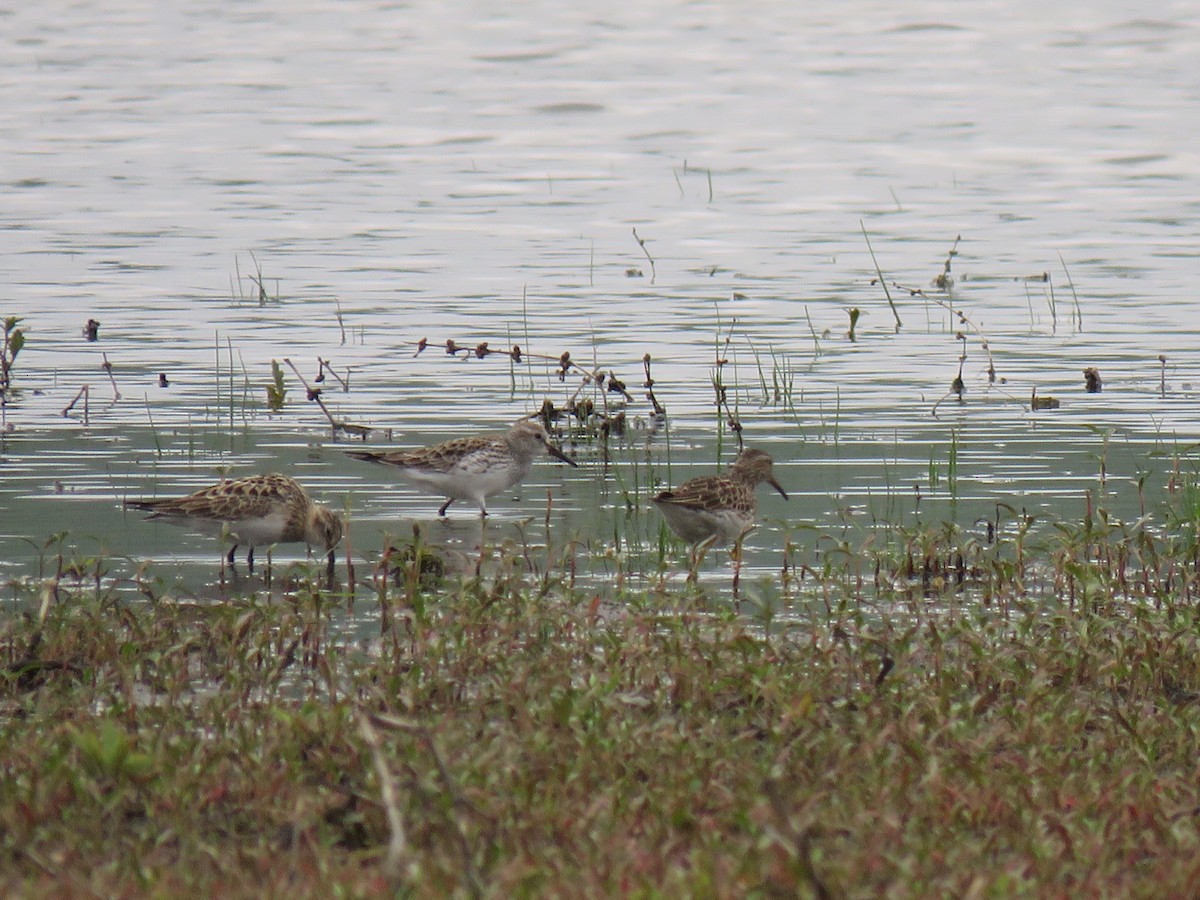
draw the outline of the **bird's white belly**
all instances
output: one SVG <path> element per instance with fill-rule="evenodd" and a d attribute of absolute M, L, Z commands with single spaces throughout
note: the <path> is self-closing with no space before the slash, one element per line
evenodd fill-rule
<path fill-rule="evenodd" d="M 752 525 L 752 518 L 743 513 L 732 510 L 701 510 L 664 503 L 659 504 L 659 508 L 675 532 L 688 543 L 696 543 L 714 537 L 717 545 L 732 543 Z"/>
<path fill-rule="evenodd" d="M 437 472 L 426 470 L 405 469 L 401 472 L 409 481 L 432 492 L 458 500 L 480 501 L 512 486 L 520 480 L 522 474 L 517 467 L 508 465 L 480 467 L 458 466 L 447 472 Z"/>
<path fill-rule="evenodd" d="M 287 523 L 287 516 L 282 511 L 263 517 L 226 521 L 209 519 L 191 518 L 187 520 L 188 525 L 198 531 L 219 537 L 225 534 L 230 541 L 240 545 L 259 546 L 277 543 L 285 530 Z"/>

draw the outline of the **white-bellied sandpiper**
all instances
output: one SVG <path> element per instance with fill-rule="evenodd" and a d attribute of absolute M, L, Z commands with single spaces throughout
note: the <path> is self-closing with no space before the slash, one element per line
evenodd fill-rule
<path fill-rule="evenodd" d="M 772 457 L 763 450 L 747 449 L 742 452 L 724 475 L 698 477 L 685 482 L 673 491 L 663 491 L 653 500 L 672 530 L 687 543 L 696 545 L 708 542 L 712 545 L 735 543 L 754 525 L 757 508 L 755 490 L 758 484 L 766 482 L 787 499 L 788 495 L 774 477 Z"/>
<path fill-rule="evenodd" d="M 448 508 L 455 500 L 473 501 L 479 508 L 482 516 L 487 516 L 486 499 L 519 483 L 527 476 L 535 458 L 544 452 L 572 466 L 578 465 L 551 443 L 544 427 L 536 421 L 523 419 L 501 435 L 464 437 L 420 449 L 387 451 L 347 451 L 350 457 L 396 468 L 402 477 L 418 486 L 448 498 L 438 511 L 438 516 L 445 516 Z"/>
<path fill-rule="evenodd" d="M 255 475 L 223 481 L 199 490 L 185 497 L 126 501 L 127 506 L 150 512 L 150 519 L 159 519 L 226 538 L 233 543 L 225 560 L 233 566 L 235 553 L 239 546 L 248 545 L 247 565 L 253 571 L 254 547 L 281 543 L 302 542 L 328 551 L 328 573 L 332 577 L 334 562 L 334 549 L 344 535 L 342 519 L 331 510 L 312 501 L 305 490 L 295 479 L 281 473 Z"/>

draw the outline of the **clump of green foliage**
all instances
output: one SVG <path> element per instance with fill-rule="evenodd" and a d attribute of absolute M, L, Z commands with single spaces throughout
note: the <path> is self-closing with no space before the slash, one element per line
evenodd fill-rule
<path fill-rule="evenodd" d="M 22 319 L 18 317 L 7 317 L 3 323 L 3 340 L 0 346 L 0 398 L 5 396 L 11 391 L 12 373 L 16 358 L 25 344 L 25 331 L 18 326 Z"/>
<path fill-rule="evenodd" d="M 272 382 L 266 386 L 267 402 L 269 410 L 276 413 L 282 411 L 285 402 L 287 391 L 283 375 L 283 371 L 277 360 L 272 359 L 271 363 L 272 373 Z"/>
<path fill-rule="evenodd" d="M 993 545 L 972 544 L 952 529 L 915 529 L 831 554 L 809 590 L 764 630 L 709 588 L 682 583 L 632 595 L 580 587 L 535 546 L 494 548 L 478 567 L 424 579 L 420 548 L 385 555 L 354 592 L 325 590 L 318 570 L 296 567 L 272 593 L 252 587 L 219 603 L 178 601 L 143 569 L 139 596 L 117 591 L 104 561 L 60 562 L 55 575 L 10 587 L 0 629 L 0 888 L 4 895 L 556 896 L 1187 896 L 1194 892 L 1200 837 L 1194 736 L 1200 725 L 1200 617 L 1192 600 L 1200 577 L 1195 544 L 1095 516 L 1036 540 L 1023 528 L 1002 530 Z"/>

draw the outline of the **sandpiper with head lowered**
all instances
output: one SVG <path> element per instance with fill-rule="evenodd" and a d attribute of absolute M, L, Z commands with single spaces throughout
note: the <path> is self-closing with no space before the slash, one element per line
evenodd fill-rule
<path fill-rule="evenodd" d="M 671 529 L 686 542 L 695 545 L 707 542 L 711 545 L 735 543 L 754 525 L 757 508 L 755 490 L 758 484 L 766 482 L 787 499 L 787 494 L 774 477 L 772 457 L 763 450 L 745 449 L 737 458 L 725 475 L 698 477 L 685 482 L 673 491 L 663 491 L 653 501 L 663 515 Z"/>
<path fill-rule="evenodd" d="M 444 517 L 453 500 L 470 500 L 478 506 L 483 517 L 487 515 L 486 498 L 513 487 L 527 476 L 535 458 L 544 452 L 572 466 L 578 465 L 549 441 L 546 429 L 536 421 L 522 419 L 503 434 L 460 438 L 424 448 L 392 451 L 347 451 L 350 457 L 395 467 L 402 477 L 418 486 L 448 498 L 437 512 Z"/>
<path fill-rule="evenodd" d="M 334 549 L 344 535 L 342 519 L 331 510 L 312 501 L 303 487 L 294 479 L 286 475 L 275 473 L 255 475 L 220 482 L 180 498 L 125 501 L 127 506 L 148 511 L 151 517 L 228 538 L 233 544 L 225 560 L 232 566 L 238 546 L 248 545 L 247 565 L 253 571 L 254 547 L 281 543 L 302 542 L 328 551 L 328 572 L 332 579 L 334 564 Z"/>

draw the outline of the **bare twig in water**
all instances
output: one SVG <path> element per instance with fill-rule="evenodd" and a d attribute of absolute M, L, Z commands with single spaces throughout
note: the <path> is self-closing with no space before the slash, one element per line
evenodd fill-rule
<path fill-rule="evenodd" d="M 445 354 L 464 360 L 503 357 L 514 363 L 546 362 L 554 364 L 553 371 L 561 382 L 565 382 L 569 376 L 580 377 L 580 382 L 562 408 L 558 408 L 550 399 L 545 399 L 538 414 L 548 427 L 564 414 L 575 416 L 582 423 L 594 416 L 592 424 L 604 431 L 618 431 L 624 427 L 625 410 L 620 404 L 613 412 L 609 405 L 610 395 L 618 394 L 624 403 L 635 402 L 625 383 L 613 370 L 604 371 L 604 367 L 596 364 L 589 368 L 576 361 L 569 350 L 556 356 L 526 352 L 517 344 L 506 350 L 494 348 L 486 341 L 471 346 L 458 344 L 454 339 L 448 339 L 442 344 L 433 344 L 425 337 L 410 344 L 416 347 L 414 357 L 433 347 L 442 347 Z M 596 401 L 586 398 L 580 399 L 586 389 L 594 387 L 602 393 Z"/>
<path fill-rule="evenodd" d="M 742 434 L 742 423 L 730 408 L 728 400 L 728 391 L 723 379 L 722 374 L 724 367 L 728 362 L 728 351 L 732 340 L 733 330 L 738 320 L 734 319 L 731 323 L 723 344 L 716 357 L 711 381 L 715 392 L 715 401 L 718 409 L 724 413 L 728 425 L 735 435 L 737 439 L 739 451 L 744 448 L 744 442 Z"/>
<path fill-rule="evenodd" d="M 1071 275 L 1060 251 L 1058 256 L 1067 278 L 1067 282 L 1072 294 L 1074 305 L 1074 317 L 1076 321 L 1077 330 L 1082 331 L 1083 327 L 1082 312 L 1077 293 Z"/>
<path fill-rule="evenodd" d="M 648 353 L 643 356 L 643 361 L 645 376 L 645 381 L 643 385 L 647 391 L 646 397 L 651 403 L 655 416 L 661 416 L 665 415 L 665 409 L 660 403 L 656 397 L 653 390 L 654 381 L 651 375 L 651 357 Z"/>
<path fill-rule="evenodd" d="M 989 383 L 995 383 L 997 376 L 995 367 L 988 340 L 979 327 L 960 309 L 956 309 L 950 299 L 944 299 L 931 294 L 919 288 L 907 287 L 894 282 L 892 286 L 900 290 L 908 291 L 911 296 L 918 296 L 936 304 L 946 310 L 959 320 L 959 323 L 970 329 L 980 340 L 981 348 L 986 355 L 989 363 L 988 367 Z"/>
<path fill-rule="evenodd" d="M 72 401 L 62 411 L 61 415 L 66 418 L 82 397 L 83 400 L 83 421 L 85 425 L 89 425 L 89 401 L 90 389 L 89 385 L 85 384 L 80 389 Z"/>
<path fill-rule="evenodd" d="M 247 276 L 258 289 L 258 300 L 259 306 L 265 306 L 271 299 L 267 293 L 261 267 L 252 250 L 250 255 L 255 265 L 256 273 Z M 278 294 L 278 279 L 276 279 L 276 294 Z"/>
<path fill-rule="evenodd" d="M 464 360 L 472 358 L 483 359 L 496 355 L 504 356 L 518 363 L 527 360 L 537 360 L 558 363 L 557 373 L 560 381 L 564 381 L 568 374 L 575 373 L 600 385 L 605 386 L 605 377 L 596 369 L 588 369 L 576 362 L 569 351 L 556 356 L 528 353 L 515 344 L 509 351 L 491 348 L 488 342 L 482 342 L 472 347 L 458 344 L 454 339 L 448 339 L 444 345 L 446 355 L 461 356 Z M 614 393 L 620 393 L 629 402 L 634 398 L 626 390 L 623 382 L 616 378 L 615 374 L 610 372 L 607 378 L 607 390 Z M 433 345 L 425 337 L 411 344 L 417 348 L 414 356 L 419 355 Z"/>
<path fill-rule="evenodd" d="M 318 356 L 318 374 L 314 380 L 319 383 L 324 382 L 325 373 L 327 372 L 334 377 L 341 387 L 344 393 L 349 393 L 349 388 L 348 380 L 349 374 L 349 370 L 347 370 L 347 377 L 343 378 L 336 372 L 329 361 Z"/>
<path fill-rule="evenodd" d="M 805 307 L 805 316 L 814 344 L 814 355 L 819 357 L 822 352 L 820 344 L 820 338 L 813 325 L 807 305 Z"/>
<path fill-rule="evenodd" d="M 336 314 L 336 318 L 339 326 L 341 337 L 341 343 L 344 347 L 346 343 L 346 332 L 342 312 L 340 305 L 340 301 L 335 298 Z"/>
<path fill-rule="evenodd" d="M 640 238 L 635 227 L 633 227 L 632 232 L 633 236 L 643 251 L 650 265 L 652 274 L 651 280 L 651 284 L 655 284 L 656 274 L 656 269 L 654 260 L 649 252 L 644 239 Z"/>
<path fill-rule="evenodd" d="M 933 286 L 942 291 L 948 292 L 952 289 L 954 282 L 951 272 L 953 259 L 957 254 L 957 247 L 961 239 L 961 235 L 957 235 L 955 238 L 944 263 L 942 272 L 933 280 Z"/>
<path fill-rule="evenodd" d="M 936 419 L 938 407 L 951 396 L 956 396 L 961 405 L 965 391 L 965 385 L 962 375 L 965 362 L 967 358 L 967 347 L 965 335 L 960 332 L 955 337 L 962 342 L 962 346 L 958 363 L 958 370 L 956 376 L 952 381 L 949 391 L 940 398 L 934 405 L 930 414 Z"/>
<path fill-rule="evenodd" d="M 111 362 L 107 359 L 107 354 L 103 353 L 102 369 L 106 372 L 113 390 L 114 397 L 113 398 L 114 402 L 118 401 L 122 398 L 117 386 L 113 374 Z"/>
<path fill-rule="evenodd" d="M 339 431 L 352 436 L 365 438 L 372 429 L 368 427 L 345 422 L 337 419 L 331 414 L 321 398 L 321 389 L 312 387 L 289 358 L 283 358 L 285 362 L 305 387 L 307 399 L 316 402 L 329 422 L 335 436 Z"/>
<path fill-rule="evenodd" d="M 895 304 L 882 273 L 870 242 L 868 234 L 865 228 L 865 224 L 860 219 L 860 226 L 875 268 L 879 282 L 883 288 L 887 300 L 895 318 L 897 332 L 903 326 Z"/>

